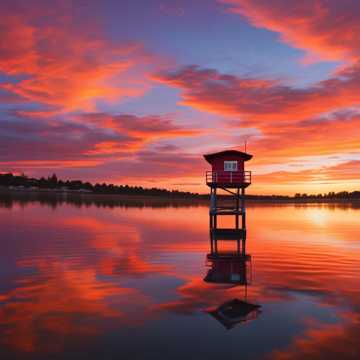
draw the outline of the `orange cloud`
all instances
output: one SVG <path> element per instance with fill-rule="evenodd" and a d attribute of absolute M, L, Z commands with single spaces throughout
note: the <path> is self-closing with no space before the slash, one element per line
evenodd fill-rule
<path fill-rule="evenodd" d="M 254 152 L 263 154 L 261 159 L 254 159 L 254 164 L 263 164 L 285 160 L 302 156 L 316 156 L 347 153 L 359 154 L 358 149 L 360 149 L 360 116 L 357 114 L 337 113 L 332 116 L 297 122 L 286 122 L 282 124 L 264 124 L 262 129 L 263 136 L 251 139 L 251 146 Z"/>
<path fill-rule="evenodd" d="M 94 109 L 96 99 L 114 100 L 126 96 L 133 96 L 140 95 L 148 88 L 148 84 L 130 78 L 126 73 L 130 68 L 140 66 L 144 76 L 145 66 L 149 63 L 150 57 L 145 52 L 140 44 L 132 43 L 115 43 L 101 37 L 101 31 L 95 22 L 91 31 L 82 24 L 80 20 L 64 14 L 58 2 L 54 4 L 54 10 L 50 10 L 46 7 L 40 10 L 34 5 L 35 10 L 28 12 L 28 7 L 9 10 L 4 7 L 0 21 L 1 35 L 2 41 L 0 45 L 0 68 L 2 72 L 15 78 L 15 82 L 10 81 L 1 85 L 2 89 L 19 96 L 31 102 L 35 102 L 55 108 L 59 111 Z M 47 22 L 43 19 L 45 14 L 53 16 L 53 23 Z"/>
<path fill-rule="evenodd" d="M 360 51 L 358 36 L 360 29 L 360 7 L 358 1 L 346 0 L 340 2 L 336 0 L 300 1 L 290 3 L 285 0 L 268 1 L 264 0 L 219 0 L 228 6 L 228 10 L 246 17 L 257 27 L 264 28 L 279 33 L 282 41 L 294 46 L 308 51 L 308 60 L 320 59 L 353 61 L 359 59 Z"/>
<path fill-rule="evenodd" d="M 254 180 L 257 185 L 270 184 L 276 184 L 280 185 L 291 184 L 295 185 L 314 184 L 321 185 L 334 183 L 332 184 L 347 182 L 351 183 L 352 181 L 360 179 L 360 161 L 354 161 L 356 160 L 333 166 L 324 166 L 319 168 L 296 171 L 282 171 L 272 172 L 264 174 L 254 175 Z"/>
<path fill-rule="evenodd" d="M 141 150 L 148 146 L 162 139 L 189 137 L 197 134 L 199 130 L 177 126 L 172 119 L 152 115 L 140 117 L 126 114 L 90 113 L 72 116 L 70 120 L 56 120 L 45 118 L 39 120 L 28 114 L 26 119 L 20 120 L 16 111 L 14 120 L 3 120 L 0 131 L 0 150 L 3 149 L 0 161 L 1 166 L 12 171 L 33 168 L 39 169 L 92 167 L 106 164 L 111 161 L 132 157 L 142 158 Z M 156 154 L 166 156 L 166 151 L 160 150 Z M 7 150 L 11 148 L 11 153 Z"/>
<path fill-rule="evenodd" d="M 302 120 L 341 108 L 354 106 L 358 105 L 360 98 L 360 88 L 359 84 L 360 74 L 360 68 L 358 64 L 339 73 L 336 77 L 322 81 L 309 88 L 303 89 L 287 86 L 271 80 L 239 77 L 227 74 L 222 74 L 212 69 L 202 69 L 197 66 L 187 66 L 175 71 L 159 73 L 153 76 L 156 81 L 182 89 L 182 103 L 200 110 L 211 112 L 222 115 L 239 116 L 244 120 L 244 124 L 250 126 L 261 126 L 272 122 Z"/>
<path fill-rule="evenodd" d="M 125 114 L 88 113 L 77 116 L 74 120 L 84 124 L 91 125 L 101 129 L 106 129 L 111 131 L 121 137 L 127 136 L 129 140 L 125 149 L 124 142 L 120 143 L 115 141 L 105 141 L 97 143 L 93 149 L 86 153 L 90 155 L 125 153 L 123 151 L 131 152 L 135 152 L 139 150 L 149 143 L 162 139 L 186 137 L 197 135 L 200 131 L 196 129 L 184 128 L 175 125 L 173 121 L 165 117 L 148 115 L 150 116 L 139 117 L 132 115 Z"/>

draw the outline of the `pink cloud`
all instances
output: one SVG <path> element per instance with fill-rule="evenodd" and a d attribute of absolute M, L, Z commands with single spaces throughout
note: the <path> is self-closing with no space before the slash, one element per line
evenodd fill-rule
<path fill-rule="evenodd" d="M 360 118 L 359 114 L 345 113 L 339 113 L 329 117 L 322 117 L 296 122 L 288 122 L 278 125 L 268 125 L 262 129 L 265 136 L 251 139 L 251 145 L 254 151 L 264 154 L 261 160 L 256 158 L 254 162 L 260 162 L 265 163 L 271 161 L 279 161 L 300 156 L 316 156 L 347 153 L 358 153 L 360 148 Z"/>
<path fill-rule="evenodd" d="M 228 6 L 228 10 L 245 17 L 256 27 L 265 28 L 280 34 L 281 40 L 293 46 L 306 50 L 309 58 L 316 58 L 328 60 L 359 60 L 360 46 L 357 35 L 360 30 L 360 3 L 355 0 L 346 0 L 342 1 L 332 0 L 322 0 L 314 1 L 310 0 L 291 2 L 284 0 L 275 0 L 271 1 L 261 0 L 219 0 Z"/>
<path fill-rule="evenodd" d="M 156 187 L 180 188 L 171 183 L 185 182 L 191 176 L 197 176 L 205 170 L 205 164 L 200 156 L 186 153 L 179 147 L 166 145 L 170 139 L 190 138 L 199 134 L 197 129 L 186 128 L 176 125 L 170 118 L 151 115 L 142 117 L 127 114 L 91 113 L 73 116 L 69 119 L 53 118 L 45 118 L 37 119 L 32 117 L 18 118 L 15 111 L 10 120 L 1 120 L 0 135 L 0 167 L 3 172 L 25 173 L 30 176 L 47 176 L 54 172 L 62 179 L 82 179 L 87 181 L 139 185 L 149 187 Z"/>
<path fill-rule="evenodd" d="M 360 95 L 360 88 L 359 83 L 360 75 L 359 66 L 356 65 L 330 79 L 322 81 L 309 88 L 301 89 L 285 85 L 271 80 L 240 77 L 227 74 L 222 74 L 212 69 L 203 69 L 197 66 L 187 66 L 171 72 L 165 72 L 154 75 L 154 79 L 162 83 L 182 89 L 182 103 L 200 110 L 211 112 L 222 115 L 239 116 L 246 120 L 248 125 L 257 125 L 271 121 L 277 122 L 281 120 L 301 120 L 340 108 L 354 106 L 359 103 Z"/>
<path fill-rule="evenodd" d="M 2 73 L 14 77 L 15 81 L 9 81 L 1 85 L 2 88 L 26 100 L 54 107 L 60 111 L 95 109 L 95 99 L 104 99 L 110 101 L 124 97 L 142 95 L 149 87 L 149 83 L 140 80 L 146 72 L 145 68 L 151 61 L 151 55 L 145 52 L 142 45 L 138 43 L 118 43 L 110 40 L 103 36 L 98 22 L 93 21 L 91 30 L 82 20 L 71 15 L 59 2 L 55 2 L 53 8 L 46 4 L 34 3 L 32 9 L 28 12 L 28 6 L 24 3 L 15 9 L 7 3 L 0 5 L 1 16 L 0 23 L 1 40 L 0 47 L 0 68 Z M 126 72 L 133 68 L 138 68 L 139 78 L 135 79 Z M 52 22 L 46 21 L 46 16 L 52 16 Z"/>
<path fill-rule="evenodd" d="M 333 166 L 325 166 L 321 168 L 303 170 L 291 172 L 289 171 L 281 171 L 269 173 L 262 175 L 256 175 L 255 177 L 257 182 L 261 183 L 263 182 L 281 184 L 288 183 L 286 184 L 295 183 L 304 183 L 312 181 L 330 182 L 336 180 L 342 180 L 346 181 L 357 180 L 360 178 L 360 160 L 353 160 Z"/>
<path fill-rule="evenodd" d="M 115 115 L 104 113 L 90 113 L 76 116 L 76 121 L 67 121 L 59 119 L 47 119 L 36 120 L 35 118 L 3 120 L 0 132 L 0 164 L 9 168 L 17 168 L 23 166 L 41 167 L 53 165 L 59 166 L 63 162 L 63 167 L 74 167 L 93 166 L 116 160 L 133 157 L 149 144 L 154 143 L 163 138 L 186 137 L 197 134 L 197 130 L 184 128 L 176 125 L 172 120 L 164 117 L 151 116 L 137 117 L 133 115 L 122 114 Z"/>

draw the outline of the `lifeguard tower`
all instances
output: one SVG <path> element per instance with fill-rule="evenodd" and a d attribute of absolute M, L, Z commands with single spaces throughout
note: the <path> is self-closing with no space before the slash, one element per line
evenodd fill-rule
<path fill-rule="evenodd" d="M 231 230 L 232 235 L 237 232 L 239 236 L 246 234 L 246 220 L 245 197 L 245 190 L 251 183 L 251 171 L 245 171 L 245 162 L 251 159 L 253 156 L 247 153 L 235 150 L 228 150 L 204 155 L 205 160 L 211 165 L 211 170 L 206 172 L 206 183 L 210 188 L 210 207 L 209 211 L 210 219 L 210 230 L 216 230 L 218 225 L 217 218 L 223 215 L 235 217 L 235 229 L 220 229 L 225 237 L 226 235 L 226 230 Z M 226 197 L 226 201 L 221 205 L 221 201 L 225 197 L 219 197 L 218 193 L 220 189 L 230 194 L 232 197 Z M 241 228 L 239 221 L 241 215 Z"/>

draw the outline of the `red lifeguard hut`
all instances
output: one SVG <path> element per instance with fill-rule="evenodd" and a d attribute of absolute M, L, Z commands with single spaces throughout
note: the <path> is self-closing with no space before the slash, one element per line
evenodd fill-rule
<path fill-rule="evenodd" d="M 253 156 L 245 152 L 234 150 L 227 150 L 219 152 L 204 155 L 205 160 L 211 165 L 212 169 L 206 172 L 206 183 L 210 188 L 210 230 L 217 230 L 217 216 L 222 215 L 235 215 L 235 230 L 245 236 L 246 229 L 245 225 L 246 221 L 245 216 L 245 190 L 251 183 L 251 171 L 245 171 L 245 162 L 251 159 Z M 220 206 L 217 194 L 218 189 L 223 190 L 232 195 L 235 202 L 232 206 L 227 200 L 226 205 Z M 239 227 L 239 218 L 240 214 L 242 218 L 242 228 Z M 233 228 L 228 230 L 234 231 Z"/>
<path fill-rule="evenodd" d="M 213 187 L 236 188 L 245 188 L 251 184 L 251 171 L 245 171 L 245 161 L 251 160 L 252 155 L 240 151 L 232 150 L 226 150 L 226 151 L 203 155 L 207 162 L 211 164 L 212 170 L 206 172 L 206 182 L 208 186 Z"/>

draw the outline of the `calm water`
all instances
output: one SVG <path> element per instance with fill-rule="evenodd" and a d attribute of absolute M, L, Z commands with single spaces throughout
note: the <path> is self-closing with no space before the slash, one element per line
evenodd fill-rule
<path fill-rule="evenodd" d="M 264 359 L 360 359 L 360 243 L 359 208 L 349 206 L 309 205 L 264 205 L 248 206 L 247 229 L 247 252 L 252 257 L 246 268 L 248 285 L 221 284 L 203 281 L 212 267 L 206 257 L 209 251 L 208 207 L 165 207 L 103 206 L 61 203 L 0 201 L 1 251 L 0 274 L 0 359 Z M 249 316 L 248 321 L 235 321 L 230 330 L 215 314 L 220 306 L 234 299 L 262 306 L 256 316 Z M 224 242 L 221 246 L 229 250 L 233 242 Z"/>

